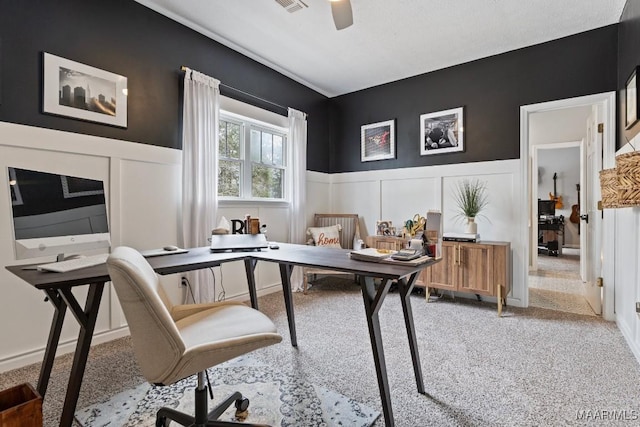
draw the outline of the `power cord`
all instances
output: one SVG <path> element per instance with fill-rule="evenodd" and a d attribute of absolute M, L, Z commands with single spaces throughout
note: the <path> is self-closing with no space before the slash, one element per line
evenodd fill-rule
<path fill-rule="evenodd" d="M 192 299 L 193 303 L 196 303 L 194 294 L 191 285 L 189 281 L 186 277 L 181 277 L 181 284 L 187 287 L 188 291 L 187 295 L 185 297 L 185 303 L 188 303 L 188 297 L 190 294 Z M 220 285 L 222 289 L 220 293 L 217 296 L 217 302 L 225 301 L 226 297 L 226 291 L 223 284 L 223 278 L 222 269 L 220 266 Z M 213 267 L 209 267 L 213 279 L 213 283 L 214 299 L 216 294 L 216 282 L 217 284 L 215 273 Z"/>
<path fill-rule="evenodd" d="M 222 289 L 221 291 L 217 296 L 217 302 L 224 301 L 226 297 L 226 291 L 223 284 L 223 279 L 222 266 L 220 266 L 220 285 Z M 210 270 L 213 277 L 214 285 L 214 297 L 216 294 L 216 277 L 214 272 L 213 267 L 209 267 L 209 271 Z"/>
<path fill-rule="evenodd" d="M 182 285 L 186 286 L 190 294 L 194 304 L 195 303 L 196 303 L 194 294 L 189 281 L 186 277 L 182 277 L 181 280 Z M 188 293 L 187 296 L 185 298 L 185 303 L 188 303 Z"/>

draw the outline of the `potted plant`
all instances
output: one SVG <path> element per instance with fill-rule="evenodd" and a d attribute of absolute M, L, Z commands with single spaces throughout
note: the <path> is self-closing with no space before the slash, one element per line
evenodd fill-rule
<path fill-rule="evenodd" d="M 486 184 L 477 179 L 473 180 L 465 179 L 457 183 L 456 191 L 454 195 L 456 203 L 458 207 L 458 212 L 457 217 L 464 217 L 467 221 L 466 233 L 477 234 L 477 225 L 474 218 L 481 215 L 480 212 L 487 206 L 488 202 L 486 191 Z"/>

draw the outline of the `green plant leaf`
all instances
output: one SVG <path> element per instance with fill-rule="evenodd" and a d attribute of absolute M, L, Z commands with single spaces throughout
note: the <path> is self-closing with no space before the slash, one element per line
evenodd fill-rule
<path fill-rule="evenodd" d="M 458 208 L 458 212 L 457 216 L 465 218 L 483 216 L 479 213 L 488 205 L 488 200 L 486 192 L 486 184 L 477 179 L 475 180 L 464 179 L 457 184 L 454 196 Z"/>

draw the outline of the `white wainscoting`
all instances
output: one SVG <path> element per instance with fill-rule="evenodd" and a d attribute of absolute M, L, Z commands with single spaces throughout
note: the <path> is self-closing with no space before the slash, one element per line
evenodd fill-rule
<path fill-rule="evenodd" d="M 360 215 L 365 234 L 375 234 L 376 220 L 390 220 L 394 226 L 401 227 L 405 220 L 412 218 L 417 213 L 424 216 L 428 210 L 440 210 L 443 214 L 443 230 L 453 232 L 464 232 L 464 222 L 454 214 L 456 209 L 453 191 L 457 183 L 463 179 L 477 179 L 486 183 L 489 203 L 483 217 L 477 218 L 479 234 L 483 240 L 510 241 L 512 250 L 513 284 L 511 293 L 508 297 L 508 304 L 522 307 L 525 288 L 524 281 L 526 264 L 523 258 L 525 242 L 521 240 L 522 232 L 521 216 L 517 204 L 523 189 L 519 188 L 520 160 L 506 160 L 413 168 L 345 173 L 331 175 L 330 204 L 334 212 L 356 213 Z"/>
<path fill-rule="evenodd" d="M 0 246 L 0 263 L 2 267 L 12 264 L 51 261 L 51 257 L 17 262 L 14 253 L 6 168 L 10 166 L 85 177 L 105 181 L 112 246 L 126 244 L 142 250 L 176 243 L 177 233 L 181 151 L 86 135 L 0 122 Z M 41 361 L 53 313 L 53 306 L 44 300 L 44 294 L 34 289 L 2 268 L 0 272 L 1 295 L 0 304 L 0 343 L 0 372 L 31 363 Z M 107 286 L 104 293 L 96 327 L 94 344 L 129 334 L 113 288 Z M 59 354 L 74 350 L 78 329 L 72 315 L 67 314 L 60 341 Z M 171 298 L 176 301 L 182 300 L 182 292 L 176 277 L 167 277 L 162 280 Z M 84 303 L 86 291 L 83 287 L 73 291 L 79 301 Z"/>
<path fill-rule="evenodd" d="M 0 122 L 0 250 L 0 266 L 52 260 L 50 258 L 16 261 L 14 254 L 6 167 L 13 166 L 104 180 L 109 210 L 109 218 L 112 246 L 127 245 L 141 250 L 161 247 L 168 244 L 177 244 L 179 229 L 179 209 L 181 198 L 181 151 L 148 145 L 15 124 Z M 53 306 L 44 300 L 44 295 L 0 267 L 0 343 L 0 372 L 41 361 L 53 313 Z M 288 241 L 287 205 L 237 206 L 227 204 L 221 207 L 220 214 L 230 218 L 243 218 L 246 213 L 259 217 L 263 223 L 268 223 L 270 240 Z M 115 293 L 110 286 L 104 292 L 93 341 L 94 344 L 111 340 L 129 333 Z M 213 270 L 217 278 L 218 293 L 224 288 L 226 299 L 249 299 L 243 263 L 234 263 Z M 258 266 L 256 277 L 258 292 L 262 294 L 280 289 L 279 270 L 273 265 Z M 74 351 L 78 328 L 73 318 L 69 313 L 62 332 L 58 354 Z M 178 275 L 162 277 L 162 282 L 173 303 L 182 303 L 185 294 Z M 322 203 L 328 200 L 328 178 L 319 174 L 314 185 L 315 199 Z M 73 291 L 82 303 L 86 294 L 85 288 Z"/>
<path fill-rule="evenodd" d="M 640 264 L 638 260 L 640 256 L 640 207 L 628 207 L 605 211 L 604 222 L 611 218 L 615 220 L 614 257 L 615 316 L 617 324 L 636 358 L 640 363 L 640 318 L 636 311 L 636 302 L 640 301 Z M 628 144 L 617 152 L 617 155 L 631 151 L 640 144 L 640 135 L 630 142 L 634 145 Z"/>

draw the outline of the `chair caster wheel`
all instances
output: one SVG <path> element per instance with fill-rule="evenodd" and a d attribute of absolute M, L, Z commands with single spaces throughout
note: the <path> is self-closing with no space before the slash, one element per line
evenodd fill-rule
<path fill-rule="evenodd" d="M 165 417 L 160 417 L 156 419 L 155 426 L 158 427 L 167 427 L 169 426 L 169 422 L 167 421 Z"/>
<path fill-rule="evenodd" d="M 241 421 L 245 421 L 249 415 L 248 411 L 249 401 L 247 398 L 236 399 L 235 404 L 236 409 L 235 416 L 236 420 Z"/>
<path fill-rule="evenodd" d="M 246 398 L 240 398 L 242 399 L 237 399 L 235 402 L 235 407 L 239 412 L 243 412 L 247 410 L 249 405 L 249 400 Z"/>

